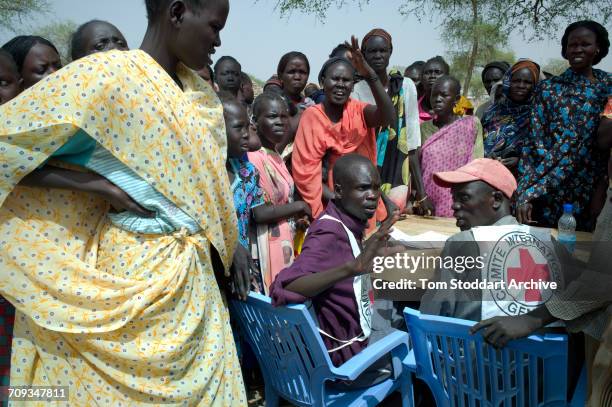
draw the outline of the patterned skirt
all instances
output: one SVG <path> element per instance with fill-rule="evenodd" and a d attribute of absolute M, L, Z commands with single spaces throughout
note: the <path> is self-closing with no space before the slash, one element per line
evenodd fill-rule
<path fill-rule="evenodd" d="M 185 231 L 167 235 L 137 234 L 113 227 L 95 197 L 68 191 L 16 188 L 0 209 L 0 237 L 7 236 L 0 251 L 0 292 L 17 305 L 11 360 L 11 386 L 68 386 L 68 405 L 200 405 L 211 406 L 246 405 L 243 382 L 226 308 L 214 276 L 210 243 L 203 234 L 188 235 Z"/>

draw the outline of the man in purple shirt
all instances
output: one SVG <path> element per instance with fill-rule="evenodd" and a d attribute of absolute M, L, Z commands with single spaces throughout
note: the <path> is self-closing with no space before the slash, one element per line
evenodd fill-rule
<path fill-rule="evenodd" d="M 372 300 L 368 273 L 372 272 L 373 257 L 396 254 L 402 247 L 386 247 L 391 226 L 400 217 L 396 211 L 384 221 L 380 228 L 366 242 L 362 243 L 368 220 L 375 215 L 378 201 L 381 197 L 381 182 L 377 170 L 367 158 L 356 154 L 348 154 L 337 160 L 333 170 L 335 196 L 321 216 L 310 226 L 301 254 L 291 266 L 283 270 L 276 278 L 271 287 L 270 292 L 274 306 L 311 301 L 314 309 L 323 338 L 333 363 L 337 366 L 342 364 L 367 346 L 371 326 Z"/>

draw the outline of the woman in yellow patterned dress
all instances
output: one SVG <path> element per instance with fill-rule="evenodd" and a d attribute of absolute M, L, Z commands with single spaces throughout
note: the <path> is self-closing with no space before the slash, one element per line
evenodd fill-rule
<path fill-rule="evenodd" d="M 225 306 L 212 269 L 215 257 L 227 272 L 235 255 L 237 230 L 228 178 L 225 169 L 226 150 L 222 108 L 212 89 L 192 71 L 209 63 L 229 10 L 228 0 L 146 0 L 149 24 L 140 50 L 98 53 L 79 60 L 41 81 L 0 108 L 0 293 L 17 307 L 11 367 L 11 385 L 67 386 L 69 398 L 58 405 L 246 405 L 242 380 Z"/>

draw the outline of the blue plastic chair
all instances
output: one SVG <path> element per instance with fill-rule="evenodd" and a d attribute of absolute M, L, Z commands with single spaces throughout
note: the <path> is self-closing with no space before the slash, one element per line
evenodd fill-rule
<path fill-rule="evenodd" d="M 413 348 L 414 357 L 407 367 L 416 372 L 416 376 L 425 381 L 432 391 L 438 407 L 447 406 L 502 406 L 506 407 L 567 406 L 584 406 L 586 379 L 584 368 L 571 402 L 567 402 L 567 372 L 568 358 L 567 335 L 534 336 L 509 342 L 503 349 L 498 350 L 486 343 L 481 334 L 471 335 L 468 330 L 476 322 L 459 319 L 422 314 L 410 308 L 405 308 L 404 313 Z"/>
<path fill-rule="evenodd" d="M 383 339 L 371 345 L 339 367 L 333 366 L 316 326 L 307 308 L 303 304 L 280 307 L 272 307 L 270 298 L 256 293 L 250 293 L 247 302 L 232 300 L 231 305 L 232 311 L 255 354 L 264 377 L 266 406 L 277 406 L 280 397 L 298 406 L 375 406 L 395 391 L 401 391 L 403 406 L 408 406 L 410 393 L 409 374 L 404 368 L 408 354 L 408 335 L 404 332 L 394 332 Z M 328 381 L 341 380 L 353 380 L 376 360 L 388 353 L 392 353 L 394 376 L 372 387 L 345 392 L 330 388 Z"/>

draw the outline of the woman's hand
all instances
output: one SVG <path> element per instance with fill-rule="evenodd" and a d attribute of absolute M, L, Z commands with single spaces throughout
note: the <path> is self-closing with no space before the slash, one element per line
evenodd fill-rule
<path fill-rule="evenodd" d="M 345 43 L 349 48 L 349 59 L 355 68 L 357 74 L 363 77 L 367 80 L 371 78 L 377 78 L 376 72 L 370 67 L 360 49 L 358 40 L 355 36 L 351 36 L 351 45 L 347 42 Z"/>
<path fill-rule="evenodd" d="M 105 178 L 95 173 L 71 170 L 50 166 L 46 166 L 41 169 L 36 170 L 27 175 L 21 180 L 20 185 L 31 187 L 55 188 L 78 191 L 96 194 L 110 201 L 113 208 L 118 211 L 130 211 L 142 217 L 153 217 L 155 213 L 144 208 L 132 199 L 128 194 Z"/>
<path fill-rule="evenodd" d="M 517 157 L 510 157 L 506 158 L 502 158 L 500 161 L 505 167 L 509 168 L 513 168 L 517 166 L 519 161 L 519 158 Z"/>
<path fill-rule="evenodd" d="M 257 272 L 252 259 L 248 250 L 238 243 L 234 254 L 233 261 L 230 270 L 230 284 L 232 293 L 241 301 L 246 301 L 249 293 L 249 286 L 251 279 L 251 270 Z"/>
<path fill-rule="evenodd" d="M 434 216 L 435 212 L 435 207 L 433 203 L 429 197 L 425 196 L 416 202 L 413 206 L 413 210 L 417 215 L 422 216 Z"/>
<path fill-rule="evenodd" d="M 531 203 L 527 202 L 526 203 L 520 204 L 517 209 L 517 218 L 519 222 L 519 223 L 526 224 L 534 223 L 532 219 L 532 212 L 533 206 Z"/>
<path fill-rule="evenodd" d="M 150 218 L 155 216 L 155 212 L 145 209 L 135 201 L 125 192 L 120 188 L 105 179 L 96 180 L 97 185 L 94 186 L 97 193 L 109 201 L 112 207 L 118 212 L 129 211 L 134 213 L 141 217 Z"/>

